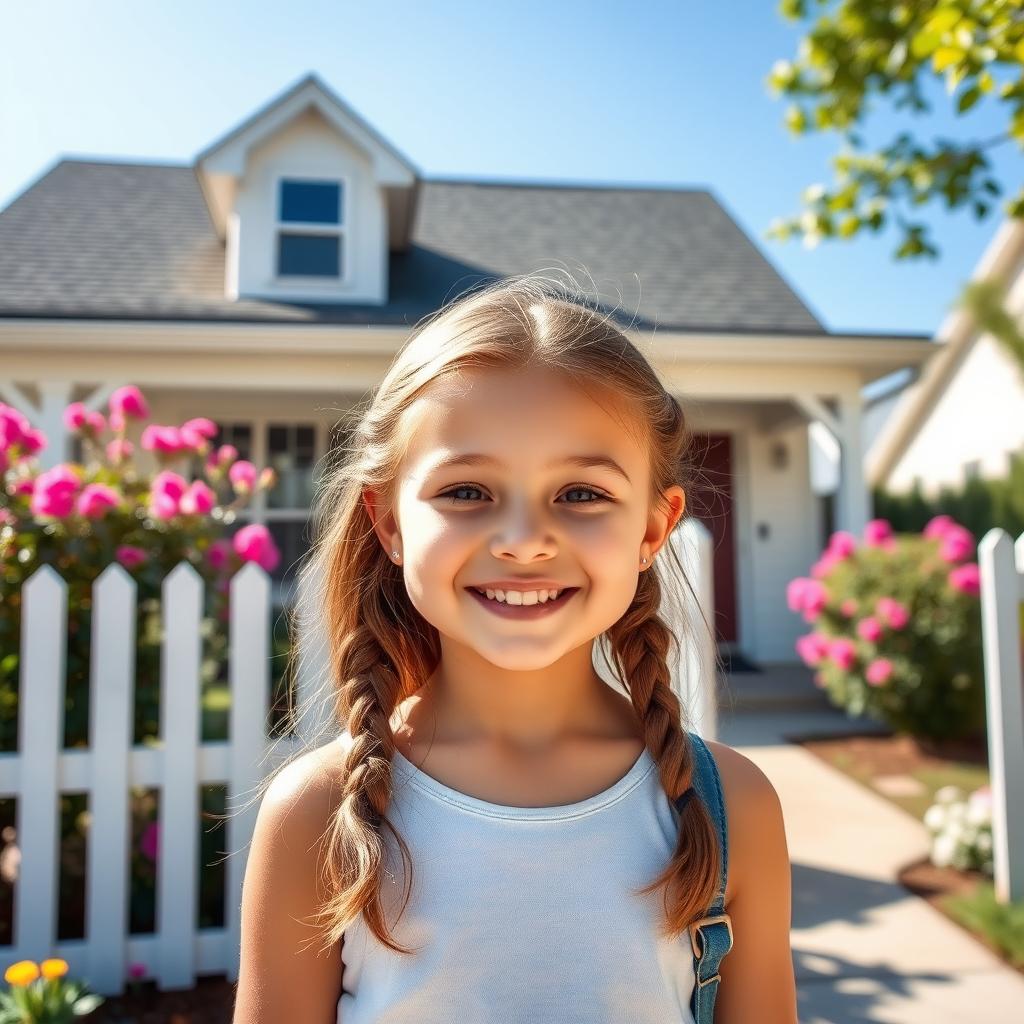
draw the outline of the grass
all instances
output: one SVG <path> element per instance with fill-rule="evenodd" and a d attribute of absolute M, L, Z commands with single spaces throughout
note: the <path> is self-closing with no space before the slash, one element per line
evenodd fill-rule
<path fill-rule="evenodd" d="M 981 883 L 968 893 L 943 897 L 942 904 L 947 913 L 964 927 L 987 937 L 1016 968 L 1024 970 L 1024 903 L 1000 904 L 996 899 L 993 883 Z"/>

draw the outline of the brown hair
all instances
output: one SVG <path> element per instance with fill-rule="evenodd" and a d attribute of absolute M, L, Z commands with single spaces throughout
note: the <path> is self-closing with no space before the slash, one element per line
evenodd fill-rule
<path fill-rule="evenodd" d="M 532 275 L 503 279 L 452 301 L 417 328 L 395 359 L 341 448 L 317 493 L 312 512 L 314 543 L 300 571 L 300 585 L 317 584 L 316 605 L 326 624 L 327 657 L 332 673 L 336 717 L 351 735 L 339 803 L 328 824 L 325 878 L 330 896 L 320 911 L 325 948 L 335 944 L 359 912 L 374 935 L 395 952 L 413 953 L 395 941 L 385 918 L 380 886 L 389 877 L 384 827 L 395 837 L 408 870 L 400 914 L 408 903 L 412 866 L 408 846 L 385 815 L 392 793 L 393 718 L 397 707 L 432 674 L 441 656 L 437 630 L 417 612 L 406 593 L 402 571 L 381 547 L 363 499 L 364 488 L 377 491 L 389 505 L 407 444 L 402 414 L 433 381 L 467 367 L 540 365 L 568 376 L 578 387 L 612 394 L 644 438 L 650 455 L 652 503 L 674 483 L 686 488 L 692 477 L 687 459 L 690 437 L 679 402 L 662 384 L 648 361 L 608 314 L 573 288 Z M 694 784 L 695 756 L 670 679 L 669 657 L 680 657 L 682 644 L 659 614 L 663 592 L 661 560 L 639 576 L 635 595 L 626 613 L 603 635 L 615 664 L 612 668 L 632 702 L 666 794 L 672 801 Z M 679 937 L 691 921 L 704 915 L 718 891 L 721 853 L 716 829 L 702 800 L 692 799 L 682 811 L 676 849 L 664 871 L 636 894 L 645 896 L 663 888 L 664 936 Z M 678 557 L 674 559 L 679 578 L 694 593 Z"/>

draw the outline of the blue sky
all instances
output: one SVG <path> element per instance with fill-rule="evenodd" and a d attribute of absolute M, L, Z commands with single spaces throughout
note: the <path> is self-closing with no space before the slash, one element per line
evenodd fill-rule
<path fill-rule="evenodd" d="M 931 221 L 940 261 L 894 262 L 895 230 L 806 250 L 798 241 L 776 242 L 761 237 L 772 218 L 797 212 L 803 187 L 831 180 L 829 162 L 840 140 L 827 134 L 792 138 L 783 125 L 785 103 L 771 98 L 763 83 L 775 59 L 795 57 L 800 28 L 780 18 L 774 2 L 608 2 L 604 0 L 492 0 L 485 5 L 447 0 L 358 3 L 322 0 L 144 3 L 107 0 L 6 4 L 0 25 L 0 209 L 62 156 L 184 162 L 305 74 L 314 71 L 428 176 L 707 187 L 831 331 L 934 332 L 997 228 L 996 216 L 978 223 L 967 209 L 950 212 L 936 203 L 915 210 Z M 965 140 L 1004 132 L 995 101 L 984 99 L 965 119 L 952 116 L 942 83 L 934 83 L 935 117 L 916 118 L 880 103 L 863 130 L 870 144 L 885 144 L 901 129 Z M 991 152 L 1008 194 L 1020 185 L 1021 151 L 1009 142 Z"/>

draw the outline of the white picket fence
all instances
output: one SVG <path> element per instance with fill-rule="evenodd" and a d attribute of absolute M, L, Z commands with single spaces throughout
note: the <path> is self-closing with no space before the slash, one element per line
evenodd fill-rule
<path fill-rule="evenodd" d="M 200 786 L 220 783 L 243 804 L 270 765 L 287 755 L 295 739 L 268 740 L 264 729 L 269 711 L 269 576 L 251 563 L 232 579 L 230 632 L 244 641 L 230 644 L 230 742 L 200 742 L 200 625 L 204 596 L 204 580 L 184 561 L 167 576 L 162 587 L 164 639 L 161 655 L 161 739 L 156 746 L 132 745 L 133 678 L 135 661 L 136 583 L 120 564 L 109 565 L 94 583 L 90 667 L 90 716 L 88 749 L 62 749 L 65 644 L 55 641 L 67 635 L 67 585 L 50 566 L 42 566 L 23 586 L 18 752 L 0 754 L 0 795 L 18 798 L 17 841 L 21 855 L 14 905 L 14 944 L 3 951 L 7 962 L 58 956 L 68 961 L 74 976 L 86 978 L 94 990 L 108 996 L 122 992 L 128 963 L 141 962 L 162 989 L 191 988 L 198 974 L 223 973 L 236 978 L 244 852 L 226 860 L 226 927 L 218 929 L 197 929 Z M 57 941 L 58 811 L 60 793 L 85 792 L 88 798 L 85 940 Z M 130 787 L 158 787 L 160 794 L 156 932 L 128 935 Z M 226 828 L 228 851 L 244 850 L 252 832 L 259 803 L 230 815 Z"/>
<path fill-rule="evenodd" d="M 978 553 L 981 582 L 981 607 L 986 689 L 990 778 L 993 801 L 994 886 L 999 903 L 1024 902 L 1024 665 L 1024 642 L 1021 635 L 1020 605 L 1024 598 L 1024 533 L 1015 542 L 1003 529 L 991 529 L 980 541 Z"/>
<path fill-rule="evenodd" d="M 14 900 L 14 944 L 0 948 L 5 963 L 56 956 L 68 961 L 72 974 L 104 996 L 122 993 L 128 964 L 143 963 L 160 990 L 192 988 L 198 975 L 238 976 L 241 895 L 247 852 L 259 806 L 253 797 L 261 780 L 293 752 L 297 743 L 324 743 L 338 732 L 325 691 L 330 679 L 316 603 L 300 590 L 300 649 L 296 672 L 297 704 L 314 709 L 298 718 L 295 738 L 268 738 L 270 581 L 264 570 L 250 562 L 231 581 L 229 636 L 229 740 L 200 742 L 202 577 L 184 561 L 162 581 L 161 738 L 154 747 L 131 743 L 135 653 L 136 583 L 120 564 L 111 564 L 97 577 L 92 596 L 89 747 L 62 749 L 65 668 L 66 584 L 50 566 L 42 566 L 23 586 L 18 753 L 0 753 L 0 796 L 17 800 L 17 843 L 22 853 Z M 156 930 L 148 935 L 128 933 L 130 789 L 141 786 L 160 789 Z M 85 939 L 57 941 L 59 796 L 85 791 L 91 818 L 87 831 Z M 225 927 L 197 928 L 201 786 L 227 786 Z M 673 671 L 673 685 L 701 735 L 715 739 L 717 697 L 713 639 L 688 643 Z M 701 524 L 689 521 L 673 540 L 711 620 L 711 536 Z M 698 614 L 687 593 L 667 594 L 661 610 L 687 638 L 695 635 L 683 617 Z M 612 683 L 599 658 L 596 669 Z"/>

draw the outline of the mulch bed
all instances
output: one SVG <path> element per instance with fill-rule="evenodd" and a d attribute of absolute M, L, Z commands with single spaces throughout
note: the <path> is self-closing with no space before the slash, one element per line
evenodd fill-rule
<path fill-rule="evenodd" d="M 101 1024 L 230 1024 L 234 1007 L 235 984 L 222 976 L 199 978 L 195 987 L 189 990 L 160 992 L 153 982 L 142 983 L 136 992 L 127 992 L 122 996 L 110 996 L 95 1012 L 85 1019 L 92 1023 Z"/>

